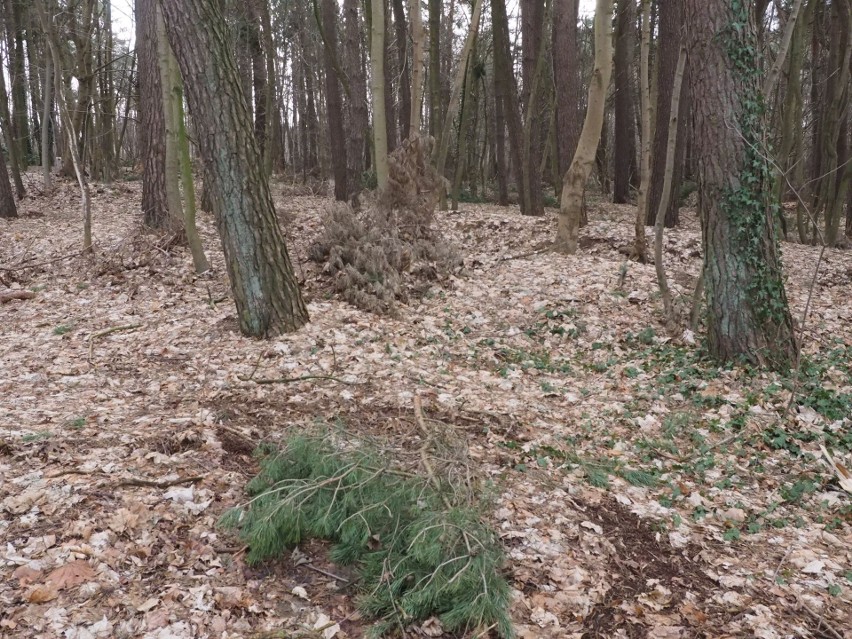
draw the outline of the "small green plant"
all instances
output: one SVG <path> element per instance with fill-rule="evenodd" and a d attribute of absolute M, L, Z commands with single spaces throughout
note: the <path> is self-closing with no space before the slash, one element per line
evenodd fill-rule
<path fill-rule="evenodd" d="M 65 425 L 69 428 L 75 430 L 80 430 L 85 426 L 86 422 L 86 417 L 79 417 L 77 418 L 68 420 Z"/>
<path fill-rule="evenodd" d="M 22 441 L 26 443 L 41 441 L 48 439 L 53 435 L 50 431 L 40 431 L 33 433 L 29 433 L 22 436 Z"/>
<path fill-rule="evenodd" d="M 53 334 L 59 336 L 65 335 L 71 331 L 72 327 L 68 325 L 59 325 L 53 329 Z"/>

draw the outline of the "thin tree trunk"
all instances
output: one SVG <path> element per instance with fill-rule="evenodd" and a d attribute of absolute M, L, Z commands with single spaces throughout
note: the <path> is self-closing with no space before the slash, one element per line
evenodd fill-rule
<path fill-rule="evenodd" d="M 562 190 L 555 249 L 568 254 L 575 254 L 578 248 L 578 238 L 582 215 L 584 190 L 593 167 L 603 124 L 606 93 L 609 85 L 613 64 L 611 28 L 613 0 L 597 0 L 595 16 L 595 62 L 588 97 L 588 109 L 577 149 L 570 167 L 565 176 Z"/>
<path fill-rule="evenodd" d="M 437 170 L 439 175 L 443 176 L 449 147 L 449 142 L 452 130 L 452 124 L 455 120 L 459 110 L 466 71 L 469 63 L 478 32 L 480 19 L 482 11 L 482 0 L 474 0 L 472 15 L 468 33 L 460 56 L 457 72 L 453 82 L 452 90 L 446 116 L 445 123 L 439 143 L 436 147 L 434 157 Z M 442 189 L 442 201 L 445 207 L 445 201 L 446 191 Z"/>
<path fill-rule="evenodd" d="M 638 194 L 635 227 L 633 257 L 640 263 L 647 263 L 647 244 L 645 234 L 645 222 L 647 218 L 648 197 L 651 173 L 652 124 L 652 113 L 653 109 L 650 88 L 650 63 L 649 65 L 651 37 L 650 21 L 651 15 L 651 0 L 641 0 L 640 76 L 641 143 L 641 180 Z"/>
<path fill-rule="evenodd" d="M 345 73 L 349 79 L 351 98 L 348 103 L 348 132 L 346 152 L 351 180 L 351 190 L 350 197 L 360 192 L 365 169 L 364 158 L 365 138 L 369 125 L 367 107 L 367 99 L 366 80 L 362 63 L 362 54 L 360 38 L 361 28 L 358 11 L 358 0 L 344 0 L 344 27 L 345 37 L 343 63 Z"/>
<path fill-rule="evenodd" d="M 616 25 L 614 69 L 615 111 L 613 203 L 627 203 L 630 199 L 630 190 L 636 174 L 635 120 L 632 75 L 632 62 L 635 57 L 635 0 L 627 0 L 618 2 Z"/>
<path fill-rule="evenodd" d="M 654 226 L 664 181 L 669 117 L 669 109 L 672 102 L 672 90 L 680 45 L 683 39 L 682 31 L 684 10 L 682 2 L 664 2 L 660 4 L 657 83 L 656 104 L 654 111 L 654 117 L 651 177 L 648 194 L 647 225 Z M 672 179 L 675 192 L 679 191 L 682 178 L 687 135 L 686 118 L 681 118 L 681 127 L 678 132 L 679 143 L 676 148 L 675 167 Z M 679 202 L 677 197 L 670 199 L 669 206 L 666 216 L 666 227 L 675 227 L 678 221 Z M 688 83 L 683 83 L 681 103 L 685 104 L 689 90 Z"/>
<path fill-rule="evenodd" d="M 441 39 L 440 35 L 442 7 L 442 0 L 428 0 L 429 53 L 429 91 L 430 95 L 429 106 L 429 127 L 430 135 L 438 141 L 442 136 L 443 121 L 441 90 Z"/>
<path fill-rule="evenodd" d="M 672 94 L 672 102 L 669 110 L 670 116 L 665 163 L 665 172 L 662 196 L 656 213 L 655 228 L 655 267 L 658 283 L 663 301 L 665 321 L 670 330 L 674 329 L 675 321 L 671 293 L 668 285 L 663 258 L 663 239 L 665 218 L 669 200 L 672 196 L 672 178 L 674 170 L 680 103 L 681 89 L 686 63 L 686 48 L 681 47 L 676 68 Z"/>
<path fill-rule="evenodd" d="M 408 137 L 412 139 L 420 134 L 422 106 L 424 69 L 423 60 L 425 37 L 423 29 L 420 0 L 409 0 L 409 14 L 411 23 L 412 45 L 411 104 L 411 119 Z"/>
<path fill-rule="evenodd" d="M 45 62 L 43 97 L 43 111 L 41 133 L 41 156 L 43 175 L 43 191 L 48 194 L 51 189 L 51 173 L 50 134 L 51 107 L 53 100 L 52 92 L 53 78 L 53 67 L 52 56 L 47 55 Z"/>
<path fill-rule="evenodd" d="M 338 6 L 336 0 L 322 0 L 321 8 L 322 12 L 322 29 L 325 44 L 324 48 L 326 103 L 328 120 L 328 128 L 329 142 L 332 153 L 331 159 L 333 168 L 335 200 L 346 201 L 349 195 L 349 188 L 347 182 L 347 160 L 345 151 L 341 154 L 338 150 L 345 137 L 343 118 L 343 107 L 340 82 L 337 73 L 337 16 Z"/>
<path fill-rule="evenodd" d="M 9 158 L 11 173 L 14 183 L 17 196 L 20 200 L 26 193 L 21 176 L 19 155 L 11 116 L 8 105 L 8 97 L 5 84 L 5 74 L 0 72 L 0 125 L 3 131 Z M 2 55 L 0 55 L 0 71 L 3 68 L 2 59 Z"/>
<path fill-rule="evenodd" d="M 70 155 L 80 190 L 83 216 L 83 239 L 82 252 L 91 254 L 93 250 L 91 220 L 91 205 L 90 188 L 83 171 L 82 160 L 79 153 L 76 142 L 78 138 L 74 123 L 74 118 L 68 109 L 63 89 L 64 84 L 62 75 L 59 71 L 62 67 L 59 49 L 46 7 L 42 6 L 41 16 L 42 28 L 48 41 L 52 56 L 55 69 L 55 85 L 56 99 L 59 112 L 68 141 L 67 151 Z"/>
<path fill-rule="evenodd" d="M 412 106 L 411 71 L 408 55 L 408 32 L 403 4 L 403 0 L 393 0 L 393 9 L 398 59 L 399 92 L 400 106 L 398 114 L 399 118 L 399 128 L 404 137 L 410 131 Z"/>
<path fill-rule="evenodd" d="M 181 181 L 184 197 L 183 215 L 184 229 L 191 254 L 195 271 L 198 275 L 207 271 L 210 267 L 206 257 L 196 223 L 196 216 L 197 210 L 189 142 L 186 129 L 184 107 L 184 98 L 183 87 L 177 61 L 169 45 L 169 82 L 174 93 L 171 103 L 174 112 L 172 118 L 177 124 L 177 145 L 180 163 L 180 169 Z"/>
<path fill-rule="evenodd" d="M 385 71 L 384 67 L 385 47 L 384 4 L 382 0 L 370 0 L 371 14 L 371 91 L 373 114 L 373 136 L 377 184 L 380 191 L 386 189 L 388 178 L 388 155 L 387 122 L 385 106 Z"/>
<path fill-rule="evenodd" d="M 520 114 L 520 103 L 511 55 L 508 21 L 505 0 L 491 0 L 493 37 L 494 41 L 494 70 L 496 99 L 501 100 L 509 139 L 510 155 L 516 178 L 521 214 L 531 210 L 526 188 L 527 181 L 524 177 L 525 166 L 522 153 L 523 139 L 523 127 Z"/>
<path fill-rule="evenodd" d="M 541 162 L 542 152 L 540 134 L 541 125 L 540 110 L 537 106 L 541 89 L 541 82 L 545 52 L 543 33 L 544 17 L 546 3 L 539 0 L 521 0 L 522 62 L 523 92 L 521 97 L 524 111 L 521 161 L 523 165 L 521 176 L 525 183 L 523 190 L 527 206 L 522 208 L 522 215 L 543 215 L 541 180 Z"/>
<path fill-rule="evenodd" d="M 185 239 L 184 231 L 185 221 L 180 192 L 180 161 L 178 145 L 179 139 L 178 124 L 173 101 L 177 98 L 172 82 L 174 77 L 170 72 L 170 61 L 171 53 L 161 9 L 159 4 L 156 8 L 156 35 L 161 94 L 161 108 L 164 114 L 165 130 L 165 182 L 168 211 L 168 222 L 167 231 L 175 236 L 180 243 Z"/>

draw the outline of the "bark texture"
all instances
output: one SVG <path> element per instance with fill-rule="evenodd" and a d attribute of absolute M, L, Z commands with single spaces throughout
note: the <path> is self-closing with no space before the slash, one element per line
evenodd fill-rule
<path fill-rule="evenodd" d="M 348 197 L 349 191 L 347 180 L 347 164 L 343 118 L 343 105 L 341 91 L 341 84 L 337 74 L 337 16 L 338 6 L 336 0 L 321 0 L 322 24 L 324 45 L 326 103 L 328 122 L 327 128 L 331 152 L 331 159 L 335 184 L 334 188 L 335 198 L 344 202 Z"/>
<path fill-rule="evenodd" d="M 581 108 L 582 81 L 581 74 L 582 70 L 579 61 L 578 30 L 578 0 L 554 0 L 553 37 L 553 54 L 556 121 L 556 132 L 559 176 L 564 176 L 572 161 L 582 129 L 583 120 Z"/>
<path fill-rule="evenodd" d="M 655 223 L 657 210 L 662 197 L 665 174 L 666 152 L 667 146 L 672 95 L 679 50 L 683 40 L 682 31 L 684 10 L 683 2 L 662 2 L 659 9 L 658 74 L 651 176 L 646 224 L 652 227 Z M 674 170 L 671 183 L 674 193 L 679 192 L 683 176 L 683 169 L 688 129 L 687 124 L 688 118 L 684 117 L 679 120 L 678 139 L 675 149 Z M 678 223 L 679 197 L 671 197 L 666 211 L 665 224 L 669 229 Z M 682 85 L 680 102 L 687 114 L 689 82 Z"/>
<path fill-rule="evenodd" d="M 766 161 L 753 148 L 763 140 L 763 122 L 759 107 L 759 76 L 752 53 L 757 45 L 755 25 L 749 10 L 725 0 L 687 0 L 683 3 L 688 32 L 695 149 L 698 156 L 699 204 L 702 216 L 708 340 L 709 352 L 720 361 L 735 361 L 744 358 L 755 364 L 787 369 L 796 359 L 797 347 L 783 283 L 774 216 L 769 201 L 771 197 L 771 174 Z"/>
<path fill-rule="evenodd" d="M 308 321 L 308 313 L 301 296 L 274 208 L 266 176 L 233 57 L 225 20 L 216 3 L 203 0 L 161 0 L 169 38 L 185 81 L 190 109 L 202 132 L 198 141 L 206 172 L 214 213 L 221 236 L 240 328 L 245 335 L 264 337 L 295 330 Z"/>
<path fill-rule="evenodd" d="M 582 218 L 583 198 L 585 187 L 594 164 L 603 125 L 606 95 L 611 77 L 613 60 L 611 24 L 613 0 L 597 0 L 595 16 L 595 45 L 594 68 L 589 89 L 587 113 L 574 157 L 565 177 L 561 197 L 556 242 L 556 250 L 569 254 L 575 254 L 578 248 L 579 230 Z"/>
<path fill-rule="evenodd" d="M 156 0 L 135 0 L 136 37 L 138 61 L 140 137 L 139 143 L 143 169 L 142 209 L 144 225 L 154 228 L 165 228 L 169 222 L 167 190 L 166 192 L 165 122 L 162 104 L 162 89 L 158 61 L 158 53 L 156 35 Z"/>
<path fill-rule="evenodd" d="M 617 13 L 614 69 L 615 113 L 613 203 L 625 203 L 629 201 L 631 186 L 635 184 L 637 170 L 636 161 L 636 133 L 632 65 L 635 55 L 635 46 L 636 14 L 634 0 L 619 1 Z"/>

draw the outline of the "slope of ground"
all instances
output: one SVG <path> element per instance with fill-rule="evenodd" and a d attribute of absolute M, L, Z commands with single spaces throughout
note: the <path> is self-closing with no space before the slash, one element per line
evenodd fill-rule
<path fill-rule="evenodd" d="M 852 637 L 852 505 L 820 449 L 821 442 L 850 467 L 852 315 L 852 255 L 828 250 L 816 279 L 804 335 L 806 360 L 796 380 L 742 369 L 720 369 L 704 359 L 693 333 L 664 334 L 652 266 L 627 263 L 620 249 L 630 243 L 631 207 L 593 206 L 579 256 L 567 257 L 539 251 L 554 235 L 555 217 L 523 218 L 515 210 L 475 204 L 438 217 L 442 231 L 463 250 L 466 273 L 389 319 L 361 312 L 333 298 L 306 256 L 326 200 L 319 197 L 278 197 L 298 274 L 304 279 L 312 322 L 298 333 L 263 342 L 239 336 L 217 239 L 207 215 L 199 222 L 214 272 L 196 278 L 187 251 L 163 247 L 138 228 L 139 183 L 124 182 L 98 188 L 94 196 L 95 258 L 77 255 L 81 234 L 76 191 L 65 183 L 50 197 L 34 196 L 22 203 L 20 220 L 0 220 L 0 291 L 27 290 L 36 296 L 0 305 L 0 633 L 4 637 L 359 637 L 365 631 L 345 588 L 347 575 L 325 561 L 322 546 L 313 543 L 270 565 L 249 569 L 234 535 L 215 526 L 220 514 L 243 499 L 243 486 L 256 469 L 250 453 L 256 444 L 294 426 L 329 421 L 400 444 L 418 441 L 412 398 L 420 394 L 427 417 L 463 439 L 471 471 L 494 481 L 493 523 L 508 549 L 507 575 L 515 591 L 513 613 L 521 637 Z M 700 261 L 700 238 L 693 215 L 667 239 L 666 259 L 681 314 L 687 312 Z M 820 250 L 784 245 L 790 298 L 797 319 L 802 317 Z M 258 385 L 257 380 L 304 376 L 336 377 L 281 384 Z M 441 636 L 437 621 L 411 630 L 417 636 Z"/>

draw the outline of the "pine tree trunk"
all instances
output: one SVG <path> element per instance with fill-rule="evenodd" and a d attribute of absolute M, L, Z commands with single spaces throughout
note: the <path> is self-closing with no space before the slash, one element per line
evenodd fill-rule
<path fill-rule="evenodd" d="M 347 162 L 345 144 L 345 134 L 343 120 L 343 108 L 340 84 L 337 74 L 337 16 L 338 6 L 336 0 L 321 0 L 322 26 L 325 43 L 324 50 L 326 103 L 328 119 L 328 131 L 334 179 L 334 193 L 337 200 L 344 201 L 348 199 L 349 189 L 347 182 Z"/>
<path fill-rule="evenodd" d="M 199 145 L 209 183 L 214 211 L 221 236 L 240 328 L 245 335 L 264 337 L 295 330 L 308 321 L 308 314 L 300 293 L 274 207 L 234 61 L 225 19 L 216 5 L 205 0 L 161 0 L 170 41 L 186 83 L 186 92 L 192 114 L 204 134 L 199 137 Z"/>
<path fill-rule="evenodd" d="M 156 0 L 135 0 L 135 8 L 139 95 L 139 144 L 143 167 L 142 204 L 144 225 L 158 229 L 167 228 L 169 221 L 168 196 L 166 191 L 165 122 L 162 106 L 162 89 L 157 56 L 156 23 Z"/>
<path fill-rule="evenodd" d="M 636 175 L 636 136 L 632 65 L 635 55 L 635 33 L 636 17 L 634 0 L 619 1 L 616 21 L 614 72 L 615 112 L 614 162 L 613 203 L 627 203 L 630 199 L 630 190 Z"/>
<path fill-rule="evenodd" d="M 358 11 L 359 0 L 344 0 L 344 28 L 345 36 L 343 60 L 344 71 L 348 77 L 351 95 L 348 104 L 348 116 L 347 159 L 351 181 L 350 197 L 360 192 L 365 168 L 364 158 L 365 138 L 369 125 L 368 121 L 366 79 L 362 62 L 362 53 L 360 37 L 361 27 Z"/>
<path fill-rule="evenodd" d="M 594 165 L 604 119 L 606 94 L 611 77 L 613 61 L 611 25 L 613 0 L 597 0 L 595 16 L 595 47 L 594 68 L 589 89 L 587 113 L 576 151 L 570 167 L 566 173 L 562 190 L 556 241 L 556 248 L 560 253 L 575 254 L 578 248 L 579 230 L 582 220 L 583 206 L 583 197 L 587 181 Z"/>
<path fill-rule="evenodd" d="M 698 155 L 699 202 L 703 215 L 704 276 L 708 306 L 708 349 L 719 361 L 732 362 L 744 358 L 757 365 L 786 369 L 797 359 L 797 346 L 783 282 L 775 222 L 771 205 L 771 172 L 760 150 L 764 137 L 760 107 L 757 62 L 752 54 L 757 44 L 755 26 L 748 7 L 734 5 L 726 0 L 685 0 L 684 7 L 689 34 L 690 78 L 693 106 L 695 151 Z"/>

